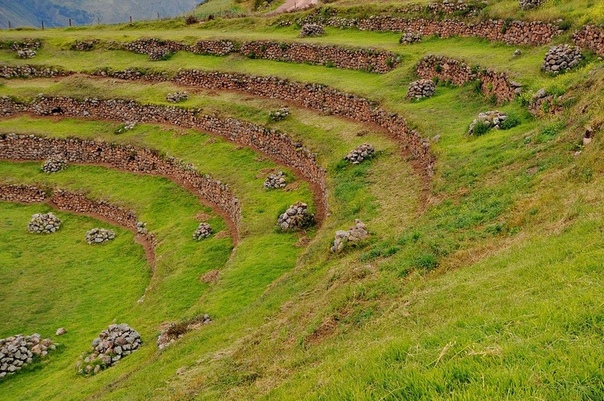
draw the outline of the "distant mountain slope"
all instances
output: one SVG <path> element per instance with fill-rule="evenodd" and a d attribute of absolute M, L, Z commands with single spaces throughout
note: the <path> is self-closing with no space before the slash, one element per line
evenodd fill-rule
<path fill-rule="evenodd" d="M 103 23 L 115 23 L 128 21 L 131 15 L 134 20 L 153 19 L 158 17 L 171 17 L 183 14 L 193 9 L 199 4 L 201 0 L 0 0 L 0 28 L 7 28 L 10 20 L 12 27 L 27 26 L 40 26 L 42 20 L 47 27 L 56 26 L 67 26 L 70 17 L 75 25 L 93 24 L 98 22 Z"/>

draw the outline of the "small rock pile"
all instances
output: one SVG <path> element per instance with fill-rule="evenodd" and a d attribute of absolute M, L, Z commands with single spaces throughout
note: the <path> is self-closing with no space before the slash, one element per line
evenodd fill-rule
<path fill-rule="evenodd" d="M 290 112 L 288 107 L 282 107 L 282 108 L 272 111 L 270 111 L 269 116 L 270 120 L 275 122 L 283 120 L 289 116 Z"/>
<path fill-rule="evenodd" d="M 355 219 L 355 225 L 348 230 L 347 231 L 341 230 L 336 231 L 335 238 L 330 250 L 333 253 L 338 253 L 344 250 L 349 243 L 355 243 L 367 238 L 369 234 L 366 229 L 366 225 L 361 221 L 359 219 Z"/>
<path fill-rule="evenodd" d="M 402 34 L 401 38 L 399 39 L 399 43 L 402 44 L 410 44 L 419 42 L 423 39 L 420 33 L 414 32 L 409 31 Z"/>
<path fill-rule="evenodd" d="M 373 146 L 369 144 L 365 143 L 360 145 L 355 149 L 348 153 L 343 159 L 353 164 L 359 164 L 365 160 L 374 156 L 375 150 Z"/>
<path fill-rule="evenodd" d="M 136 224 L 137 233 L 143 235 L 148 233 L 148 231 L 146 227 L 148 225 L 144 222 L 138 221 Z"/>
<path fill-rule="evenodd" d="M 188 100 L 189 96 L 188 92 L 174 92 L 172 93 L 168 93 L 166 96 L 166 100 L 172 102 L 176 103 Z"/>
<path fill-rule="evenodd" d="M 108 242 L 115 239 L 115 232 L 111 230 L 103 228 L 94 228 L 86 232 L 86 242 L 89 244 L 98 244 Z"/>
<path fill-rule="evenodd" d="M 198 241 L 205 238 L 209 237 L 212 233 L 212 229 L 211 226 L 207 223 L 202 223 L 204 222 L 200 223 L 198 227 L 193 234 L 193 239 Z"/>
<path fill-rule="evenodd" d="M 67 167 L 67 163 L 64 159 L 60 158 L 56 157 L 58 158 L 53 158 L 46 160 L 43 164 L 41 168 L 43 172 L 48 173 L 55 173 L 63 170 Z"/>
<path fill-rule="evenodd" d="M 191 320 L 179 323 L 170 323 L 166 328 L 162 330 L 157 340 L 157 345 L 160 350 L 162 350 L 172 344 L 186 333 L 193 330 L 197 329 L 203 325 L 211 323 L 213 321 L 207 313 L 203 315 Z"/>
<path fill-rule="evenodd" d="M 292 205 L 282 214 L 278 217 L 277 224 L 282 231 L 291 231 L 299 229 L 303 229 L 309 227 L 315 223 L 315 215 L 309 212 L 307 204 L 301 202 L 297 202 Z"/>
<path fill-rule="evenodd" d="M 62 221 L 51 212 L 43 214 L 41 213 L 34 214 L 31 219 L 29 223 L 27 228 L 30 233 L 41 234 L 48 234 L 53 233 L 60 229 L 61 222 Z"/>
<path fill-rule="evenodd" d="M 414 81 L 410 83 L 408 89 L 407 98 L 416 100 L 433 96 L 435 92 L 435 84 L 433 80 L 427 79 L 419 79 L 421 80 Z"/>
<path fill-rule="evenodd" d="M 542 4 L 543 0 L 519 0 L 519 5 L 521 9 L 526 10 L 538 7 Z"/>
<path fill-rule="evenodd" d="M 267 189 L 277 189 L 284 188 L 287 184 L 286 180 L 286 176 L 282 171 L 278 171 L 278 172 L 274 174 L 270 174 L 266 179 L 264 183 L 264 188 Z"/>
<path fill-rule="evenodd" d="M 71 49 L 71 50 L 80 51 L 89 51 L 93 50 L 94 46 L 100 42 L 97 38 L 92 40 L 77 40 L 72 44 Z"/>
<path fill-rule="evenodd" d="M 114 324 L 109 326 L 107 330 L 102 331 L 97 338 L 92 341 L 92 349 L 84 353 L 76 365 L 76 369 L 78 373 L 86 375 L 99 373 L 102 370 L 110 367 L 123 358 L 135 351 L 142 345 L 142 341 L 138 332 L 126 324 Z"/>
<path fill-rule="evenodd" d="M 35 50 L 31 49 L 23 49 L 21 50 L 17 50 L 17 56 L 22 59 L 30 59 L 35 57 L 37 53 L 36 52 Z"/>
<path fill-rule="evenodd" d="M 57 348 L 50 339 L 42 339 L 39 334 L 34 334 L 29 336 L 18 335 L 9 337 L 5 339 L 0 339 L 0 379 L 19 371 L 25 366 L 32 363 L 35 356 L 43 357 L 47 355 L 48 350 Z"/>
<path fill-rule="evenodd" d="M 468 132 L 469 135 L 479 135 L 485 132 L 480 132 L 479 126 L 483 126 L 486 129 L 500 129 L 502 124 L 507 118 L 507 114 L 497 111 L 487 111 L 479 114 L 477 118 L 473 120 L 473 121 L 470 125 Z"/>
<path fill-rule="evenodd" d="M 556 114 L 562 111 L 563 96 L 559 96 L 552 94 L 548 94 L 545 88 L 541 88 L 534 94 L 528 106 L 530 113 L 536 116 L 540 116 L 548 114 Z"/>
<path fill-rule="evenodd" d="M 577 47 L 571 46 L 567 44 L 562 45 L 554 46 L 551 47 L 545 57 L 542 68 L 545 72 L 556 74 L 567 71 L 578 65 L 582 60 L 581 50 Z"/>
<path fill-rule="evenodd" d="M 322 36 L 325 35 L 325 30 L 323 26 L 319 24 L 313 23 L 307 23 L 302 26 L 300 33 L 300 37 L 318 36 Z"/>

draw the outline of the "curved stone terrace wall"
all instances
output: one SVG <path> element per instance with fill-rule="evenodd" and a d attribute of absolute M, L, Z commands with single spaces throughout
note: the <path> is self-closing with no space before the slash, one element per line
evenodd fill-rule
<path fill-rule="evenodd" d="M 586 25 L 580 30 L 576 32 L 573 36 L 573 40 L 576 46 L 583 48 L 588 49 L 594 52 L 600 56 L 604 56 L 604 28 L 599 27 L 591 25 Z"/>
<path fill-rule="evenodd" d="M 257 150 L 297 172 L 312 184 L 320 220 L 326 215 L 328 206 L 326 171 L 316 162 L 316 155 L 284 133 L 248 122 L 232 118 L 226 118 L 200 114 L 199 110 L 181 108 L 172 106 L 144 105 L 133 101 L 112 99 L 108 100 L 90 99 L 80 100 L 64 97 L 38 97 L 35 101 L 29 104 L 16 103 L 7 98 L 0 98 L 0 112 L 5 115 L 23 112 L 28 112 L 43 116 L 50 115 L 57 115 L 131 122 L 168 124 L 186 128 L 193 128 L 222 136 L 231 141 Z M 239 222 L 239 217 L 233 221 Z"/>
<path fill-rule="evenodd" d="M 369 48 L 350 48 L 332 45 L 322 45 L 309 43 L 279 42 L 265 40 L 257 41 L 238 42 L 226 40 L 202 40 L 191 46 L 170 40 L 150 39 L 141 39 L 122 45 L 123 49 L 141 54 L 149 55 L 153 60 L 159 60 L 166 55 L 180 51 L 188 51 L 197 54 L 225 56 L 231 53 L 239 53 L 247 57 L 277 61 L 330 66 L 345 69 L 359 70 L 378 73 L 386 73 L 397 67 L 400 61 L 400 57 L 392 52 Z"/>
<path fill-rule="evenodd" d="M 0 159 L 17 161 L 24 160 L 43 160 L 53 157 L 60 156 L 71 163 L 103 165 L 119 170 L 165 177 L 180 185 L 193 191 L 199 198 L 215 207 L 226 218 L 233 233 L 235 243 L 238 238 L 238 230 L 241 217 L 241 210 L 239 202 L 226 185 L 206 175 L 201 174 L 191 168 L 172 158 L 165 158 L 154 150 L 127 145 L 121 145 L 93 140 L 48 138 L 31 135 L 5 134 L 0 134 Z M 56 198 L 61 203 L 65 203 L 66 196 Z M 132 221 L 124 216 L 124 222 Z"/>
<path fill-rule="evenodd" d="M 416 67 L 416 72 L 419 77 L 423 79 L 430 79 L 437 78 L 441 81 L 448 81 L 455 85 L 460 86 L 478 80 L 482 83 L 480 87 L 482 93 L 487 96 L 495 96 L 498 102 L 510 101 L 516 98 L 521 92 L 522 85 L 509 79 L 507 74 L 489 69 L 482 69 L 477 66 L 472 67 L 460 60 L 449 58 L 442 56 L 429 55 L 420 60 Z"/>

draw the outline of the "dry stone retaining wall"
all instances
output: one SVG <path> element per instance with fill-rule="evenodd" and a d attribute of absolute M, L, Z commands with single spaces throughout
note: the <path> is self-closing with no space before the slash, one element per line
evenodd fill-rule
<path fill-rule="evenodd" d="M 430 55 L 423 58 L 416 67 L 416 72 L 418 76 L 424 79 L 428 79 L 437 78 L 442 81 L 447 81 L 459 86 L 477 80 L 481 80 L 481 91 L 487 96 L 494 95 L 499 102 L 506 101 L 510 101 L 516 98 L 521 92 L 521 85 L 509 79 L 507 74 L 488 69 L 484 70 L 477 67 L 472 67 L 460 60 L 439 56 Z"/>
<path fill-rule="evenodd" d="M 588 49 L 594 52 L 600 56 L 604 56 L 604 28 L 598 27 L 591 25 L 586 25 L 580 30 L 576 32 L 573 36 L 573 40 L 576 46 Z"/>

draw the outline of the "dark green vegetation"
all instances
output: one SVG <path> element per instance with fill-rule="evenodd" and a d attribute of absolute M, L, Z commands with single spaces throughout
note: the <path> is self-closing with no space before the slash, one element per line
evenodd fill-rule
<path fill-rule="evenodd" d="M 230 56 L 226 58 L 179 53 L 167 61 L 151 62 L 147 56 L 99 48 L 87 53 L 67 50 L 75 39 L 132 40 L 146 35 L 192 42 L 200 38 L 296 39 L 297 27 L 273 27 L 265 19 L 249 17 L 186 27 L 179 21 L 90 29 L 2 33 L 2 41 L 35 36 L 43 39 L 43 47 L 32 61 L 17 60 L 11 51 L 1 50 L 0 61 L 9 64 L 50 64 L 85 73 L 101 66 L 119 69 L 139 67 L 174 73 L 179 67 L 276 75 L 301 81 L 318 82 L 379 101 L 390 110 L 399 112 L 427 138 L 440 137 L 430 144 L 437 157 L 436 173 L 426 189 L 394 142 L 372 128 L 290 105 L 291 116 L 277 123 L 269 122 L 269 112 L 283 106 L 282 102 L 220 91 L 193 91 L 182 107 L 201 107 L 205 113 L 219 113 L 280 128 L 312 149 L 328 172 L 330 214 L 321 227 L 302 234 L 279 234 L 273 226 L 278 213 L 294 201 L 311 199 L 309 187 L 297 179 L 289 191 L 264 191 L 261 184 L 270 170 L 282 169 L 258 154 L 198 132 L 143 125 L 120 135 L 113 134 L 121 123 L 23 116 L 0 121 L 0 131 L 94 138 L 155 148 L 180 158 L 229 184 L 243 204 L 242 238 L 232 254 L 230 238 L 221 235 L 196 243 L 190 240 L 199 213 L 207 214 L 218 232 L 227 229 L 224 223 L 184 190 L 165 180 L 75 166 L 55 175 L 41 174 L 37 163 L 0 163 L 0 181 L 58 185 L 133 208 L 159 237 L 157 271 L 152 275 L 130 233 L 120 230 L 116 242 L 94 248 L 83 243 L 84 230 L 102 223 L 63 213 L 64 227 L 55 236 L 33 237 L 24 230 L 30 215 L 48 208 L 0 203 L 0 307 L 9 319 L 0 319 L 0 337 L 21 332 L 52 336 L 56 327 L 65 326 L 70 333 L 58 339 L 62 348 L 35 369 L 0 382 L 0 399 L 122 399 L 312 399 L 599 400 L 604 398 L 604 312 L 602 300 L 604 172 L 602 140 L 604 63 L 591 54 L 583 67 L 555 78 L 539 72 L 547 47 L 522 48 L 522 57 L 512 57 L 515 47 L 478 40 L 425 38 L 421 44 L 398 46 L 399 34 L 327 29 L 327 36 L 308 41 L 378 47 L 401 54 L 402 67 L 383 75 Z M 435 97 L 416 102 L 404 100 L 415 62 L 428 53 L 441 54 L 507 72 L 526 86 L 523 98 L 498 107 L 476 92 L 472 83 L 459 88 L 438 84 Z M 27 100 L 39 94 L 133 98 L 142 102 L 167 104 L 165 94 L 183 89 L 168 83 L 152 85 L 78 76 L 60 79 L 2 80 L 0 94 Z M 73 368 L 78 356 L 97 333 L 111 323 L 124 321 L 140 331 L 146 346 L 107 371 L 88 379 L 77 376 Z M 161 353 L 154 344 L 161 322 L 187 320 L 208 312 L 215 322 L 190 333 Z M 474 138 L 466 135 L 467 127 L 479 112 L 494 109 L 512 113 L 520 124 Z M 365 222 L 372 235 L 365 243 L 340 255 L 327 254 L 335 229 L 347 229 L 357 217 Z M 565 93 L 566 105 L 561 115 L 536 118 L 527 113 L 524 102 L 543 86 L 551 93 Z M 524 17 L 544 13 L 591 16 L 600 6 L 554 1 Z M 367 163 L 352 167 L 340 161 L 344 154 L 365 141 L 375 145 L 378 155 Z M 489 3 L 491 12 L 512 13 L 512 0 Z M 219 268 L 218 281 L 209 284 L 198 281 L 202 274 Z M 594 140 L 584 145 L 581 138 L 589 126 Z"/>

